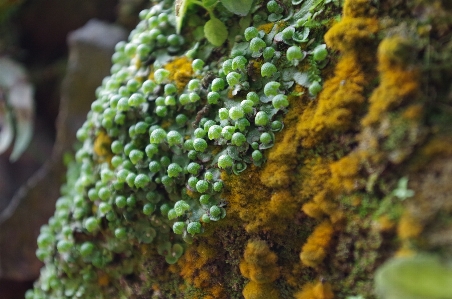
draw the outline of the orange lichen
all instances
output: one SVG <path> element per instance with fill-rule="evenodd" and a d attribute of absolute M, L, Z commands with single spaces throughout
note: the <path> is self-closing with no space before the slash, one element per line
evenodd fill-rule
<path fill-rule="evenodd" d="M 395 108 L 400 105 L 403 101 L 414 100 L 419 92 L 419 70 L 411 65 L 407 64 L 398 57 L 400 47 L 404 47 L 407 42 L 404 38 L 398 36 L 394 36 L 385 39 L 381 42 L 378 48 L 378 68 L 381 80 L 379 85 L 374 91 L 369 99 L 370 105 L 368 114 L 363 118 L 362 123 L 365 127 L 376 123 L 380 120 L 382 113 Z"/>
<path fill-rule="evenodd" d="M 214 261 L 216 257 L 215 248 L 206 243 L 199 243 L 189 247 L 177 264 L 180 268 L 180 274 L 186 282 L 193 285 L 198 288 L 203 289 L 203 292 L 208 294 L 216 298 L 225 298 L 224 289 L 218 285 L 212 276 L 221 276 L 217 268 L 207 266 Z"/>
<path fill-rule="evenodd" d="M 261 30 L 265 32 L 266 34 L 270 33 L 272 29 L 275 25 L 275 23 L 266 23 L 268 24 L 263 24 L 257 27 L 257 29 L 260 31 Z"/>
<path fill-rule="evenodd" d="M 366 17 L 374 15 L 377 11 L 377 10 L 374 6 L 370 5 L 371 1 L 367 0 L 346 0 L 343 5 L 343 16 L 346 17 L 355 18 L 362 17 Z"/>
<path fill-rule="evenodd" d="M 247 243 L 244 255 L 244 260 L 241 261 L 240 266 L 240 271 L 243 276 L 251 280 L 245 287 L 242 293 L 246 299 L 271 298 L 279 298 L 279 293 L 273 284 L 274 281 L 280 277 L 280 270 L 277 264 L 278 259 L 275 253 L 270 250 L 266 242 L 261 240 L 252 240 Z"/>
<path fill-rule="evenodd" d="M 296 125 L 300 120 L 305 105 L 302 98 L 291 99 L 290 106 L 291 108 L 284 119 L 285 126 L 284 130 L 276 136 L 275 145 L 269 152 L 267 161 L 262 171 L 260 179 L 264 185 L 274 188 L 281 187 L 286 187 L 295 179 L 293 175 L 295 165 L 294 161 L 297 157 L 298 149 L 301 144 L 300 140 L 301 136 L 297 133 Z"/>
<path fill-rule="evenodd" d="M 350 17 L 345 17 L 331 28 L 325 35 L 325 41 L 328 47 L 342 52 L 334 71 L 334 76 L 325 82 L 322 91 L 319 95 L 317 105 L 306 111 L 302 119 L 304 123 L 300 124 L 298 129 L 303 138 L 303 146 L 308 147 L 313 147 L 320 141 L 325 139 L 333 132 L 342 132 L 350 129 L 357 124 L 356 120 L 365 103 L 365 89 L 374 78 L 374 59 L 375 53 L 373 41 L 379 28 L 377 19 L 360 17 L 354 19 L 353 14 L 349 13 Z"/>
<path fill-rule="evenodd" d="M 243 295 L 245 299 L 277 299 L 281 298 L 278 290 L 273 283 L 260 284 L 252 281 L 250 281 L 244 288 L 242 292 Z"/>
<path fill-rule="evenodd" d="M 373 18 L 360 18 L 344 17 L 341 21 L 333 26 L 325 35 L 325 41 L 328 47 L 344 52 L 348 51 L 357 52 L 364 50 L 358 46 L 362 43 L 372 41 L 379 28 L 377 19 Z"/>
<path fill-rule="evenodd" d="M 94 142 L 93 150 L 95 154 L 96 154 L 99 161 L 100 162 L 105 162 L 105 161 L 109 162 L 113 156 L 113 154 L 111 151 L 111 145 L 112 141 L 105 131 L 101 130 L 98 134 Z"/>
<path fill-rule="evenodd" d="M 186 56 L 182 56 L 176 58 L 170 62 L 163 67 L 170 72 L 169 79 L 170 81 L 174 81 L 177 88 L 180 93 L 192 78 L 193 76 L 192 62 Z"/>
<path fill-rule="evenodd" d="M 326 220 L 317 226 L 307 240 L 307 242 L 303 245 L 302 250 L 300 254 L 300 258 L 303 264 L 307 266 L 315 268 L 323 261 L 327 254 L 328 247 L 332 238 L 334 231 L 332 224 L 327 220 Z"/>
<path fill-rule="evenodd" d="M 328 282 L 324 282 L 320 281 L 318 282 L 312 282 L 308 283 L 303 286 L 301 291 L 296 293 L 295 296 L 296 299 L 333 299 L 334 297 L 331 286 Z"/>
<path fill-rule="evenodd" d="M 402 216 L 398 224 L 397 230 L 398 234 L 399 237 L 403 240 L 404 240 L 417 237 L 422 232 L 423 228 L 422 224 L 409 213 L 407 212 L 402 215 Z"/>
<path fill-rule="evenodd" d="M 378 218 L 375 223 L 375 228 L 378 230 L 383 232 L 392 230 L 394 228 L 395 224 L 387 215 L 383 215 Z"/>
<path fill-rule="evenodd" d="M 107 286 L 109 284 L 110 280 L 109 276 L 105 273 L 101 273 L 98 275 L 98 279 L 97 281 L 99 286 Z"/>
<path fill-rule="evenodd" d="M 359 185 L 358 179 L 360 179 L 359 172 L 361 167 L 361 163 L 360 158 L 356 153 L 353 153 L 347 156 L 346 156 L 335 162 L 330 165 L 331 173 L 331 178 L 330 182 L 334 190 L 342 190 L 346 192 L 350 192 L 355 190 Z"/>
<path fill-rule="evenodd" d="M 280 275 L 280 271 L 277 262 L 278 258 L 275 253 L 270 250 L 266 242 L 261 240 L 250 240 L 247 244 L 244 254 L 244 260 L 241 261 L 240 266 L 240 270 L 243 276 L 253 281 L 261 284 L 264 283 L 270 283 L 276 280 Z"/>

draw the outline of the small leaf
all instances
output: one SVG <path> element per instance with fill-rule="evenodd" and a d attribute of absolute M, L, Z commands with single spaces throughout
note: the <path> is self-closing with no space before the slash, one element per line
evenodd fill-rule
<path fill-rule="evenodd" d="M 235 14 L 242 16 L 246 16 L 249 12 L 251 8 L 253 1 L 254 0 L 221 0 L 221 2 L 226 9 Z"/>
<path fill-rule="evenodd" d="M 29 144 L 32 138 L 33 130 L 34 103 L 33 100 L 33 89 L 29 83 L 25 82 L 16 84 L 10 91 L 9 98 L 9 102 L 14 112 L 16 123 L 16 134 L 13 151 L 10 156 L 10 161 L 13 162 L 17 160 L 25 150 Z"/>
<path fill-rule="evenodd" d="M 227 28 L 223 22 L 216 18 L 212 18 L 205 24 L 204 28 L 204 32 L 207 39 L 210 43 L 217 47 L 222 45 L 226 40 L 228 35 L 228 31 Z"/>
<path fill-rule="evenodd" d="M 283 15 L 282 14 L 278 14 L 272 13 L 268 16 L 268 21 L 273 22 L 275 22 L 281 19 L 282 19 Z"/>
<path fill-rule="evenodd" d="M 188 6 L 188 4 L 190 0 L 176 0 L 175 3 L 176 24 L 176 32 L 179 34 L 182 27 L 183 21 L 183 19 L 186 13 Z"/>
<path fill-rule="evenodd" d="M 215 6 L 218 1 L 219 0 L 202 0 L 202 5 L 203 3 L 204 8 L 210 8 L 214 6 Z"/>
<path fill-rule="evenodd" d="M 293 76 L 293 78 L 297 84 L 298 84 L 307 88 L 309 87 L 311 83 L 309 80 L 308 74 L 306 73 L 296 72 Z"/>
<path fill-rule="evenodd" d="M 14 134 L 11 114 L 7 107 L 5 102 L 4 99 L 0 99 L 0 154 L 7 150 L 11 143 L 13 139 Z"/>
<path fill-rule="evenodd" d="M 307 42 L 309 37 L 310 29 L 307 27 L 306 26 L 303 30 L 303 32 L 295 32 L 293 35 L 292 39 L 297 42 L 301 43 L 302 42 Z"/>
<path fill-rule="evenodd" d="M 375 289 L 380 298 L 384 299 L 388 298 L 411 299 L 432 299 L 451 298 L 452 294 L 452 268 L 447 260 L 441 260 L 439 257 L 431 255 L 420 255 L 396 258 L 391 259 L 385 263 L 376 271 L 375 278 Z"/>

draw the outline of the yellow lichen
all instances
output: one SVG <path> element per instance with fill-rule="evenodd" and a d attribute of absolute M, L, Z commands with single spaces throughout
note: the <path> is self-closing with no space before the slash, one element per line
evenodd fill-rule
<path fill-rule="evenodd" d="M 271 251 L 265 241 L 259 240 L 250 240 L 247 244 L 244 254 L 244 260 L 241 261 L 240 266 L 240 270 L 243 276 L 255 282 L 260 283 L 270 283 L 274 281 L 279 277 L 280 273 L 279 267 L 277 265 L 277 258 L 276 254 Z"/>
<path fill-rule="evenodd" d="M 397 230 L 398 234 L 399 237 L 403 240 L 417 237 L 422 231 L 423 227 L 420 222 L 407 212 L 403 214 L 398 224 Z"/>
<path fill-rule="evenodd" d="M 243 295 L 245 299 L 277 299 L 281 298 L 278 290 L 275 285 L 271 283 L 261 284 L 257 283 L 253 281 L 250 281 L 244 288 L 242 292 Z"/>
<path fill-rule="evenodd" d="M 277 264 L 277 255 L 271 251 L 265 241 L 259 240 L 252 240 L 247 243 L 244 255 L 244 260 L 241 261 L 240 266 L 240 271 L 243 276 L 251 280 L 245 287 L 242 293 L 246 299 L 254 299 L 279 298 L 279 293 L 273 283 L 280 275 L 280 270 Z"/>
<path fill-rule="evenodd" d="M 295 296 L 296 299 L 333 299 L 334 295 L 332 291 L 331 286 L 328 282 L 324 282 L 321 281 L 317 282 L 312 282 L 308 283 L 303 286 L 301 291 L 296 293 Z"/>
<path fill-rule="evenodd" d="M 327 254 L 328 247 L 332 238 L 334 231 L 333 227 L 330 222 L 326 220 L 318 225 L 313 232 L 309 237 L 306 242 L 303 246 L 300 254 L 300 258 L 303 264 L 307 266 L 315 268 L 321 263 Z"/>
<path fill-rule="evenodd" d="M 374 91 L 369 99 L 370 105 L 368 114 L 363 118 L 362 123 L 365 126 L 369 126 L 378 122 L 381 118 L 381 114 L 400 105 L 404 101 L 416 99 L 419 89 L 419 70 L 411 65 L 408 65 L 399 59 L 398 55 L 399 47 L 403 47 L 407 42 L 404 38 L 397 36 L 385 38 L 378 47 L 378 68 L 381 80 L 379 85 Z"/>
<path fill-rule="evenodd" d="M 98 134 L 94 142 L 93 150 L 94 152 L 97 156 L 98 162 L 110 162 L 111 158 L 113 157 L 113 153 L 111 151 L 111 145 L 112 141 L 105 131 L 101 130 Z"/>
<path fill-rule="evenodd" d="M 210 294 L 214 298 L 224 298 L 225 296 L 224 289 L 217 284 L 218 282 L 211 278 L 213 277 L 211 276 L 220 277 L 217 267 L 209 268 L 209 264 L 214 262 L 216 257 L 216 251 L 214 247 L 204 242 L 189 247 L 177 264 L 180 269 L 179 273 L 183 277 L 185 281 L 197 288 L 202 289 L 204 293 Z"/>
<path fill-rule="evenodd" d="M 170 72 L 169 79 L 170 81 L 174 81 L 177 88 L 180 93 L 192 78 L 193 76 L 192 62 L 186 56 L 182 56 L 176 58 L 165 65 L 164 68 Z"/>

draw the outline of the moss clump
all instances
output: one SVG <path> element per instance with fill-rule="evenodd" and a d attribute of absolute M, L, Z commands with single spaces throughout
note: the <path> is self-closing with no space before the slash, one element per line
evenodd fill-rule
<path fill-rule="evenodd" d="M 446 197 L 448 186 L 444 181 L 432 179 L 433 173 L 448 174 L 450 114 L 438 107 L 449 104 L 450 87 L 438 75 L 450 78 L 441 64 L 450 53 L 435 38 L 450 35 L 451 18 L 431 19 L 432 10 L 449 17 L 452 13 L 440 1 L 393 5 L 386 1 L 378 7 L 366 0 L 345 0 L 341 18 L 337 18 L 340 8 L 334 1 L 294 1 L 290 3 L 275 1 L 254 3 L 250 14 L 240 17 L 219 4 L 203 2 L 204 9 L 187 1 L 180 4 L 186 17 L 176 21 L 173 2 L 158 2 L 140 14 L 142 21 L 131 34 L 128 43 L 119 43 L 113 61 L 112 74 L 104 80 L 87 120 L 77 134 L 81 144 L 68 171 L 68 179 L 54 217 L 42 228 L 37 255 L 46 263 L 40 279 L 27 298 L 58 298 L 82 296 L 91 298 L 148 296 L 172 298 L 249 298 L 344 298 L 358 294 L 374 299 L 373 275 L 380 264 L 393 255 L 429 251 L 445 257 L 450 241 L 438 241 L 439 232 L 450 231 L 451 208 Z M 221 36 L 210 36 L 216 32 L 202 27 L 221 23 Z M 223 47 L 214 47 L 208 40 L 225 43 Z M 423 15 L 420 21 L 412 17 L 413 12 Z"/>

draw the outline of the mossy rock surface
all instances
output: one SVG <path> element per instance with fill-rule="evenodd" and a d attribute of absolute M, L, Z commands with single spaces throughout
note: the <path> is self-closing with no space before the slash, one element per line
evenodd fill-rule
<path fill-rule="evenodd" d="M 450 230 L 451 206 L 442 183 L 428 194 L 417 186 L 435 186 L 430 178 L 433 171 L 441 177 L 447 174 L 450 151 L 450 49 L 451 8 L 442 2 L 408 1 L 374 3 L 366 0 L 326 1 L 256 1 L 247 13 L 229 8 L 234 2 L 159 2 L 140 13 L 141 21 L 126 42 L 117 44 L 111 75 L 105 79 L 85 123 L 78 132 L 79 149 L 70 163 L 67 178 L 55 215 L 42 230 L 37 254 L 45 263 L 41 276 L 26 298 L 270 298 L 368 298 L 375 298 L 374 273 L 389 258 L 428 252 L 449 261 L 451 241 L 438 242 L 435 234 Z M 438 194 L 442 200 L 429 200 L 431 194 Z"/>

